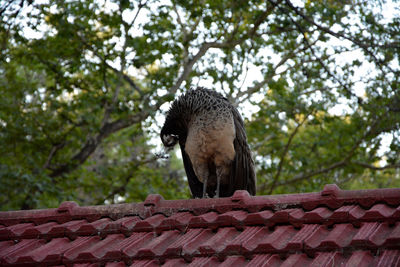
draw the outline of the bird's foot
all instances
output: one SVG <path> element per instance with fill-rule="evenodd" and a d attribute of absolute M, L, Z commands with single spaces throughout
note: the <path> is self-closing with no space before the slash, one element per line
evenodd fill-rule
<path fill-rule="evenodd" d="M 217 191 L 216 189 L 215 194 L 213 198 L 219 198 L 219 184 L 217 187 Z"/>

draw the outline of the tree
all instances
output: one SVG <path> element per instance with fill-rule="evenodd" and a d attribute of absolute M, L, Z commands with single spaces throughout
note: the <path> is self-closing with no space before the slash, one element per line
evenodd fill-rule
<path fill-rule="evenodd" d="M 251 108 L 246 120 L 249 140 L 254 152 L 258 174 L 258 194 L 320 190 L 323 184 L 335 182 L 346 188 L 360 188 L 400 186 L 400 131 L 399 56 L 400 17 L 397 3 L 378 1 L 357 2 L 309 1 L 295 4 L 288 0 L 266 1 L 125 1 L 64 1 L 50 0 L 46 3 L 20 0 L 1 2 L 0 107 L 0 184 L 2 209 L 15 209 L 57 206 L 60 201 L 71 199 L 83 204 L 143 200 L 148 193 L 160 193 L 167 198 L 184 198 L 189 196 L 182 165 L 174 153 L 168 161 L 156 156 L 160 115 L 177 94 L 197 85 L 207 85 L 225 94 L 244 111 Z M 383 15 L 389 4 L 394 5 L 391 16 Z M 382 140 L 390 140 L 384 150 Z"/>

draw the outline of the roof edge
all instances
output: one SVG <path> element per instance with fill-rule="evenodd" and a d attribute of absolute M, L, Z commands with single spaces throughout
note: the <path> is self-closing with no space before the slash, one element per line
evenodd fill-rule
<path fill-rule="evenodd" d="M 246 210 L 249 212 L 255 212 L 265 210 L 271 210 L 275 211 L 290 208 L 297 208 L 301 207 L 305 210 L 310 210 L 319 207 L 326 207 L 332 209 L 336 209 L 344 205 L 358 204 L 364 208 L 370 208 L 372 205 L 382 203 L 392 206 L 400 205 L 400 188 L 375 189 L 359 190 L 341 190 L 336 184 L 330 184 L 325 186 L 321 192 L 259 196 L 250 196 L 247 191 L 241 190 L 236 191 L 232 197 L 224 198 L 193 199 L 177 200 L 165 200 L 162 196 L 157 194 L 149 195 L 144 202 L 80 207 L 77 203 L 70 201 L 61 203 L 58 208 L 47 209 L 12 211 L 0 212 L 0 224 L 7 226 L 18 223 L 29 222 L 40 224 L 52 221 L 63 223 L 75 219 L 85 219 L 89 221 L 94 221 L 104 217 L 108 217 L 114 220 L 127 216 L 140 216 L 142 219 L 147 218 L 155 214 L 162 214 L 168 216 L 180 211 L 189 211 L 196 215 L 203 214 L 207 212 L 214 211 L 218 213 L 222 213 L 234 210 Z"/>

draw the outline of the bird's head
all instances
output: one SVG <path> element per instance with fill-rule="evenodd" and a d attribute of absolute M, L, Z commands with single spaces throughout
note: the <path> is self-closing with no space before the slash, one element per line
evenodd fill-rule
<path fill-rule="evenodd" d="M 164 146 L 168 149 L 172 149 L 178 142 L 182 145 L 186 139 L 187 134 L 187 130 L 188 118 L 190 118 L 190 114 L 188 114 L 182 106 L 181 101 L 180 103 L 179 99 L 173 102 L 171 107 L 166 115 L 165 121 L 160 133 L 160 137 L 162 141 Z"/>
<path fill-rule="evenodd" d="M 179 135 L 175 132 L 177 131 L 177 127 L 174 125 L 169 123 L 165 123 L 160 133 L 160 137 L 164 146 L 167 148 L 171 148 L 176 145 L 179 140 Z"/>
<path fill-rule="evenodd" d="M 161 137 L 163 143 L 165 147 L 170 148 L 171 148 L 176 145 L 176 144 L 179 140 L 179 137 L 177 135 L 171 134 L 163 134 Z"/>

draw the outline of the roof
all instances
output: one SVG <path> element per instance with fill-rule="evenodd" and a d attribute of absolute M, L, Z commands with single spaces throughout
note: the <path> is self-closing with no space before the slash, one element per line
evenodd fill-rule
<path fill-rule="evenodd" d="M 0 266 L 54 265 L 101 266 L 177 266 L 181 265 L 198 266 L 372 266 L 400 266 L 400 189 L 382 189 L 349 191 L 341 190 L 335 185 L 327 185 L 321 192 L 285 195 L 251 196 L 245 191 L 236 191 L 232 197 L 215 199 L 166 200 L 159 195 L 149 195 L 144 202 L 138 203 L 80 207 L 75 202 L 64 202 L 58 208 L 37 210 L 0 212 Z"/>

